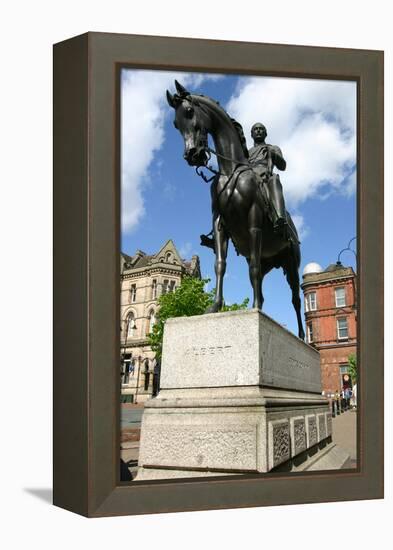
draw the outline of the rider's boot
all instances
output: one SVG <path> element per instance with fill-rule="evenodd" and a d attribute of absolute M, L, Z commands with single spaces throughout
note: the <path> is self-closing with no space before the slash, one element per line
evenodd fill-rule
<path fill-rule="evenodd" d="M 274 227 L 274 231 L 281 234 L 286 235 L 286 228 L 288 224 L 287 222 L 285 204 L 283 194 L 282 186 L 278 175 L 274 174 L 270 181 L 270 194 L 272 202 L 274 209 L 275 216 Z"/>

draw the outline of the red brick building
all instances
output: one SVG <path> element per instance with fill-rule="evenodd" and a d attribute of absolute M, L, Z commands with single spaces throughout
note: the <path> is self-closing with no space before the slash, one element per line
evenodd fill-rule
<path fill-rule="evenodd" d="M 356 331 L 356 275 L 351 267 L 344 267 L 341 263 L 331 264 L 324 271 L 317 263 L 311 263 L 304 268 L 302 288 L 304 292 L 306 332 L 306 341 L 320 352 L 321 362 L 322 388 L 327 395 L 353 385 L 348 372 L 348 356 L 356 353 L 357 336 Z"/>

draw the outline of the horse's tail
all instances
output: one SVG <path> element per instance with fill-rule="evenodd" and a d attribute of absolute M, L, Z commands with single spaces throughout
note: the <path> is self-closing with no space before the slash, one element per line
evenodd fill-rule
<path fill-rule="evenodd" d="M 289 233 L 289 237 L 292 242 L 297 242 L 295 243 L 300 244 L 300 240 L 299 239 L 297 230 L 295 225 L 288 211 L 286 211 L 286 216 L 288 225 Z"/>
<path fill-rule="evenodd" d="M 286 211 L 286 214 L 288 226 L 288 236 L 290 243 L 287 254 L 288 254 L 287 260 L 292 266 L 296 266 L 297 270 L 299 269 L 301 261 L 301 257 L 300 242 L 297 231 L 296 227 L 288 211 Z M 285 261 L 282 266 L 285 277 L 287 274 L 287 269 L 288 265 Z"/>

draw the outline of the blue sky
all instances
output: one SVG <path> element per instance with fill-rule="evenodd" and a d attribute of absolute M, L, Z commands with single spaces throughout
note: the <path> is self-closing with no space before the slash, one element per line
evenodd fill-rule
<path fill-rule="evenodd" d="M 182 258 L 189 258 L 194 254 L 199 254 L 203 276 L 211 279 L 210 287 L 214 286 L 214 255 L 212 251 L 199 245 L 199 235 L 211 230 L 210 188 L 183 159 L 183 139 L 173 125 L 174 112 L 166 102 L 166 88 L 173 92 L 175 77 L 192 92 L 208 95 L 219 101 L 243 126 L 250 148 L 252 144 L 250 129 L 253 123 L 259 121 L 266 125 L 268 133 L 267 142 L 280 147 L 287 162 L 287 170 L 280 173 L 288 209 L 293 217 L 300 233 L 302 258 L 300 276 L 306 263 L 317 262 L 324 268 L 336 261 L 338 254 L 356 234 L 356 200 L 355 191 L 356 171 L 356 84 L 352 82 L 184 73 L 123 69 L 122 74 L 121 100 L 122 180 L 122 226 L 121 249 L 132 256 L 138 248 L 149 254 L 157 252 L 167 239 L 172 238 Z M 281 270 L 273 270 L 264 280 L 264 312 L 296 333 L 297 327 L 289 289 Z M 230 247 L 223 294 L 227 303 L 239 302 L 251 294 L 246 261 Z M 340 257 L 343 263 L 355 267 L 353 254 L 346 252 Z"/>

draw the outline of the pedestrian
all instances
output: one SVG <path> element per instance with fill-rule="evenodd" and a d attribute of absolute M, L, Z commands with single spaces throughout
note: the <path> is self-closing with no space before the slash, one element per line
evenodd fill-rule
<path fill-rule="evenodd" d="M 336 413 L 339 414 L 340 414 L 341 411 L 340 406 L 340 394 L 337 388 L 334 395 L 334 397 L 336 408 Z"/>
<path fill-rule="evenodd" d="M 350 405 L 350 391 L 349 387 L 346 387 L 344 391 L 345 407 L 347 409 L 349 409 Z"/>

